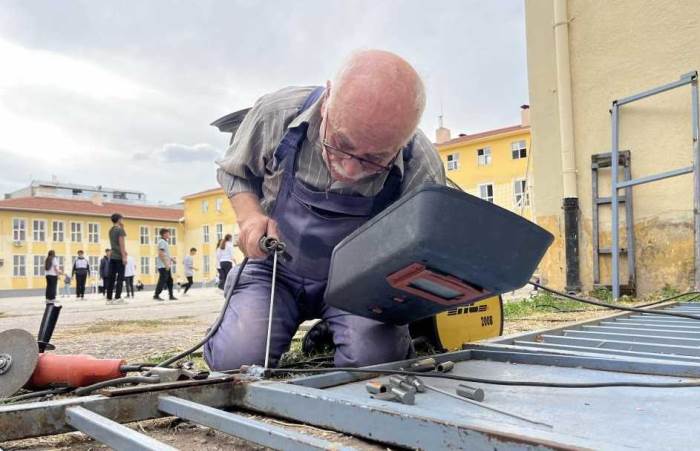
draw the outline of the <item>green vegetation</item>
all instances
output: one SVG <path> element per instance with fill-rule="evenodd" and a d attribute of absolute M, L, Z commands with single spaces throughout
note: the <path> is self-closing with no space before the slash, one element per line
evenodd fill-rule
<path fill-rule="evenodd" d="M 597 307 L 567 299 L 560 298 L 548 293 L 541 293 L 530 298 L 514 301 L 504 303 L 504 315 L 506 320 L 511 320 L 518 319 L 534 315 L 548 313 L 555 313 L 578 312 L 586 310 L 595 310 Z"/>

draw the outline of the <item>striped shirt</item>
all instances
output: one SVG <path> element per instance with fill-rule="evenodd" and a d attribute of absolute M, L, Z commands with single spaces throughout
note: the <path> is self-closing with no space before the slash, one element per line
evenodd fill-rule
<path fill-rule="evenodd" d="M 299 115 L 299 109 L 315 87 L 290 87 L 264 96 L 257 101 L 240 125 L 224 157 L 218 161 L 217 179 L 229 197 L 241 192 L 253 192 L 260 198 L 262 208 L 269 214 L 272 209 L 282 181 L 282 167 L 274 160 L 274 153 L 286 130 L 304 123 L 308 124 L 307 136 L 298 155 L 297 178 L 318 191 L 326 190 L 340 194 L 350 194 L 374 197 L 382 189 L 388 173 L 384 172 L 351 184 L 333 181 L 322 157 L 320 133 L 321 115 L 321 98 Z M 422 131 L 418 130 L 414 136 L 412 157 L 406 164 L 400 154 L 394 164 L 402 174 L 402 195 L 425 183 L 445 184 L 444 167 L 436 150 Z"/>

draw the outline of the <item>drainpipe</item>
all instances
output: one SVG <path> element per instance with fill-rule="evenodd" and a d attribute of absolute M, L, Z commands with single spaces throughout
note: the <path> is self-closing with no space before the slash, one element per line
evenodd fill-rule
<path fill-rule="evenodd" d="M 577 190 L 577 174 L 575 154 L 572 101 L 567 8 L 567 0 L 553 0 L 554 16 L 554 28 L 558 107 L 563 184 L 564 235 L 565 239 L 566 273 L 566 291 L 577 292 L 581 290 L 579 263 L 579 206 Z"/>

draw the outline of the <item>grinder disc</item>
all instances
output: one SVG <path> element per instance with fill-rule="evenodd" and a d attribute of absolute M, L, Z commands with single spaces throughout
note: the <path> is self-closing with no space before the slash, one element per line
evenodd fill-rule
<path fill-rule="evenodd" d="M 32 375 L 36 367 L 38 360 L 38 346 L 36 340 L 31 333 L 21 329 L 10 329 L 0 333 L 0 399 L 12 396 L 28 382 Z"/>

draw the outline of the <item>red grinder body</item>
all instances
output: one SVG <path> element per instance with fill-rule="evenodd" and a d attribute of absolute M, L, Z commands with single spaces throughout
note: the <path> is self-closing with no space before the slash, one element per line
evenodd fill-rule
<path fill-rule="evenodd" d="M 55 385 L 73 387 L 80 387 L 125 376 L 126 374 L 121 371 L 121 367 L 126 364 L 126 360 L 116 359 L 98 359 L 89 355 L 58 355 L 41 353 L 36 368 L 27 386 L 34 388 L 40 388 Z"/>

